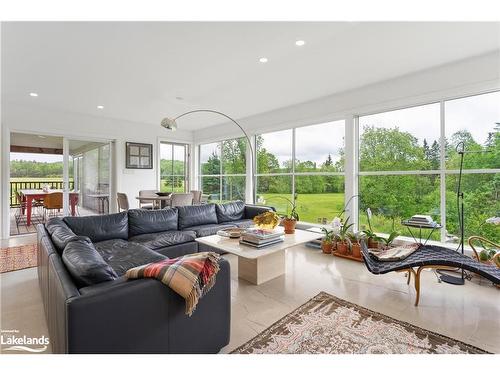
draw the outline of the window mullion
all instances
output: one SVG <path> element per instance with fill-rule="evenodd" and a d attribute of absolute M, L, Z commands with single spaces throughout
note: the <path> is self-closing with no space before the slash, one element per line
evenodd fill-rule
<path fill-rule="evenodd" d="M 446 167 L 445 150 L 446 145 L 445 130 L 445 102 L 441 100 L 440 105 L 440 211 L 441 221 L 442 227 L 440 231 L 440 238 L 441 242 L 445 242 L 447 229 L 446 228 L 446 175 L 445 171 Z"/>

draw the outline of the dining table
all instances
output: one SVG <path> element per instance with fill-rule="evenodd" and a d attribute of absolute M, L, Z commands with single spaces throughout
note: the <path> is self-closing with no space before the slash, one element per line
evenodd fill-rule
<path fill-rule="evenodd" d="M 26 209 L 26 222 L 27 226 L 31 225 L 32 209 L 34 200 L 42 200 L 48 194 L 55 192 L 63 192 L 62 190 L 54 189 L 45 190 L 41 189 L 22 189 L 18 191 L 21 197 L 21 199 L 25 204 L 21 206 L 22 214 L 24 215 Z M 69 200 L 71 212 L 71 216 L 76 216 L 76 205 L 78 204 L 78 200 L 79 192 L 69 192 Z"/>
<path fill-rule="evenodd" d="M 171 198 L 171 194 L 165 195 L 158 195 L 155 193 L 145 193 L 142 195 L 134 197 L 141 202 L 142 201 L 148 201 L 158 203 L 158 205 L 162 208 L 166 208 L 164 207 L 170 206 Z"/>

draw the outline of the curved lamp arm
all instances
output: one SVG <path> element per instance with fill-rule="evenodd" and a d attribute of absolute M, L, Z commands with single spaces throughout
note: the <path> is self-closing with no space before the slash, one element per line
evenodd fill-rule
<path fill-rule="evenodd" d="M 190 114 L 203 112 L 208 113 L 212 113 L 220 115 L 228 119 L 237 126 L 243 133 L 247 141 L 250 151 L 251 166 L 252 172 L 251 170 L 252 186 L 252 203 L 255 203 L 256 188 L 255 181 L 255 172 L 256 174 L 255 166 L 255 162 L 254 151 L 251 140 L 246 132 L 238 122 L 229 116 L 221 112 L 215 110 L 205 109 L 197 109 L 199 110 L 194 110 L 186 112 L 172 119 L 174 122 L 180 118 Z"/>

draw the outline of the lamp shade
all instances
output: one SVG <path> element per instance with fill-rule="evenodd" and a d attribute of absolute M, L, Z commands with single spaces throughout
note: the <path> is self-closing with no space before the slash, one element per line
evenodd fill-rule
<path fill-rule="evenodd" d="M 161 122 L 161 126 L 169 130 L 175 131 L 177 128 L 177 124 L 175 120 L 170 118 L 164 118 Z"/>

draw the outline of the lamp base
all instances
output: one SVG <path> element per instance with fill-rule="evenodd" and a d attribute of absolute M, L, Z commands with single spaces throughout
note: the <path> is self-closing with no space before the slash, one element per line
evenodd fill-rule
<path fill-rule="evenodd" d="M 443 270 L 436 270 L 438 271 L 436 272 L 440 274 L 440 281 L 450 284 L 455 285 L 464 285 L 465 283 L 465 279 L 460 276 L 454 276 L 443 272 Z"/>

